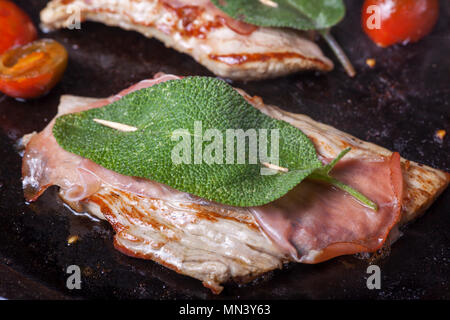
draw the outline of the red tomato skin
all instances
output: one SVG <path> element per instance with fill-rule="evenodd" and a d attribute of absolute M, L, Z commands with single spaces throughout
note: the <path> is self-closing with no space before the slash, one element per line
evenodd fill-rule
<path fill-rule="evenodd" d="M 386 47 L 398 43 L 403 43 L 416 42 L 431 32 L 438 18 L 439 12 L 439 0 L 365 0 L 362 11 L 362 26 L 366 34 L 378 45 L 382 47 Z M 375 5 L 380 8 L 381 17 L 380 22 L 380 29 L 369 29 L 368 20 L 374 13 L 367 13 L 367 7 Z"/>
<path fill-rule="evenodd" d="M 39 97 L 43 95 L 48 92 L 52 88 L 48 85 L 54 75 L 50 73 L 46 73 L 32 78 L 24 78 L 11 81 L 5 81 L 0 78 L 0 90 L 4 93 L 11 97 L 22 99 L 30 99 Z"/>
<path fill-rule="evenodd" d="M 8 0 L 0 0 L 0 54 L 1 54 L 11 48 L 14 48 L 28 43 L 37 39 L 37 31 L 27 14 L 15 4 Z"/>

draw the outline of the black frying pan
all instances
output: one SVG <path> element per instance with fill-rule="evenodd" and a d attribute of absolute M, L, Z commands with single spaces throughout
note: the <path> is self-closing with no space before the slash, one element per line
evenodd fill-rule
<path fill-rule="evenodd" d="M 149 299 L 204 298 L 345 299 L 366 298 L 385 299 L 450 299 L 450 194 L 448 189 L 419 220 L 404 228 L 404 236 L 393 245 L 390 255 L 377 261 L 382 273 L 382 290 L 368 290 L 366 286 L 368 262 L 351 256 L 342 257 L 315 266 L 295 264 L 269 274 L 246 286 L 228 285 L 220 296 L 214 296 L 196 280 L 175 273 L 153 262 L 130 258 L 114 250 L 112 245 L 113 231 L 107 223 L 92 221 L 84 216 L 75 216 L 58 199 L 56 189 L 51 187 L 37 203 L 26 205 L 22 195 L 20 176 L 21 159 L 13 147 L 15 141 L 25 133 L 41 130 L 55 114 L 60 95 L 65 94 L 98 97 L 108 96 L 160 71 L 183 75 L 212 75 L 189 57 L 166 48 L 159 42 L 134 33 L 93 23 L 84 23 L 80 31 L 61 30 L 45 35 L 64 43 L 70 54 L 69 65 L 62 82 L 44 98 L 23 103 L 0 94 L 0 297 L 13 298 L 145 298 Z M 304 113 L 363 139 L 400 152 L 403 157 L 445 170 L 450 171 L 449 138 L 439 141 L 434 136 L 436 129 L 445 129 L 450 133 L 450 73 L 449 1 L 441 1 L 441 17 L 432 34 L 416 44 L 382 49 L 375 46 L 362 32 L 360 26 L 360 10 L 362 1 L 347 1 L 348 12 L 345 20 L 334 29 L 333 33 L 348 53 L 359 74 L 351 80 L 339 65 L 329 74 L 299 74 L 275 80 L 233 84 L 261 97 L 266 101 L 292 112 Z M 66 267 L 72 264 L 80 265 L 83 275 L 82 289 L 70 291 L 66 287 Z M 37 25 L 39 11 L 46 5 L 44 0 L 15 1 L 29 13 Z M 68 247 L 67 238 L 72 234 L 80 235 L 80 241 Z M 366 58 L 375 58 L 377 63 L 373 70 L 365 64 Z M 333 56 L 324 43 L 320 43 L 326 54 Z"/>

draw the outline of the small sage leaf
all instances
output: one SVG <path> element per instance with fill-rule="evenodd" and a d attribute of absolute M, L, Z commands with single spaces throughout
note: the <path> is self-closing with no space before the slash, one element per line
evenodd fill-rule
<path fill-rule="evenodd" d="M 339 22 L 345 15 L 345 6 L 342 0 L 274 0 L 270 2 L 258 0 L 212 0 L 213 4 L 235 19 L 259 26 L 270 27 L 288 27 L 303 30 L 310 30 L 325 29 L 333 26 Z"/>

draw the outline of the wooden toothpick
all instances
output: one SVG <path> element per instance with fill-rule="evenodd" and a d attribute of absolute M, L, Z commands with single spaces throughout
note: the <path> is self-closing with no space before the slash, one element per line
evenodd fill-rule
<path fill-rule="evenodd" d="M 263 165 L 268 168 L 279 171 L 283 172 L 287 172 L 290 170 L 287 168 L 281 167 L 274 164 L 269 163 L 265 162 L 262 162 L 262 166 Z"/>
<path fill-rule="evenodd" d="M 102 125 L 121 131 L 126 132 L 133 132 L 138 130 L 138 128 L 130 126 L 125 124 L 109 121 L 108 120 L 96 119 L 95 118 L 92 120 Z"/>
<path fill-rule="evenodd" d="M 274 7 L 272 8 L 276 8 L 278 7 L 278 3 L 275 2 L 270 0 L 259 0 L 261 3 L 267 6 Z"/>

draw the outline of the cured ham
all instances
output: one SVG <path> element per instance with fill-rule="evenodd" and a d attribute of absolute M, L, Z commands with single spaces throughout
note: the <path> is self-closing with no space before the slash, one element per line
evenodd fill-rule
<path fill-rule="evenodd" d="M 304 263 L 318 263 L 332 258 L 339 255 L 363 252 L 374 252 L 382 246 L 389 232 L 399 222 L 401 211 L 403 180 L 400 165 L 400 156 L 395 152 L 390 158 L 370 159 L 356 159 L 344 161 L 337 164 L 331 173 L 334 177 L 358 190 L 377 203 L 379 207 L 378 212 L 367 208 L 343 191 L 322 182 L 308 180 L 299 184 L 296 188 L 282 198 L 263 206 L 251 210 L 262 227 L 271 238 L 282 247 L 289 251 L 293 260 Z"/>
<path fill-rule="evenodd" d="M 177 272 L 199 279 L 215 293 L 219 293 L 224 282 L 231 280 L 246 282 L 263 273 L 280 267 L 287 262 L 318 263 L 340 255 L 375 251 L 383 245 L 392 229 L 420 214 L 449 183 L 450 176 L 443 172 L 402 159 L 398 154 L 359 140 L 330 127 L 316 122 L 305 116 L 288 114 L 274 107 L 264 105 L 260 98 L 240 92 L 251 104 L 268 115 L 289 122 L 303 131 L 314 143 L 322 159 L 332 159 L 344 148 L 351 146 L 352 150 L 333 170 L 332 175 L 356 188 L 377 202 L 380 209 L 376 212 L 368 209 L 345 193 L 330 186 L 311 180 L 303 182 L 283 197 L 264 206 L 251 208 L 236 208 L 213 203 L 149 180 L 127 177 L 101 167 L 91 161 L 65 151 L 57 143 L 52 134 L 53 121 L 41 132 L 25 139 L 26 148 L 23 159 L 23 184 L 27 200 L 34 201 L 51 185 L 59 185 L 61 197 L 76 210 L 86 210 L 110 223 L 116 232 L 115 247 L 125 254 L 158 262 Z M 107 99 L 95 99 L 63 96 L 58 115 L 99 107 L 119 99 L 126 93 L 179 77 L 160 74 L 152 80 L 145 80 Z"/>
<path fill-rule="evenodd" d="M 208 0 L 120 0 L 52 0 L 41 13 L 42 25 L 47 29 L 71 27 L 77 18 L 101 22 L 106 24 L 140 32 L 148 37 L 154 37 L 164 42 L 166 46 L 191 55 L 194 59 L 217 75 L 232 79 L 250 80 L 276 77 L 303 70 L 311 70 L 331 71 L 333 64 L 322 52 L 306 33 L 285 29 L 256 27 L 233 19 L 219 10 Z"/>
<path fill-rule="evenodd" d="M 40 133 L 32 138 L 28 142 L 23 164 L 23 181 L 25 196 L 29 201 L 35 200 L 48 187 L 52 185 L 60 185 L 62 196 L 69 201 L 79 201 L 98 191 L 103 183 L 121 189 L 138 194 L 163 198 L 166 193 L 173 197 L 176 191 L 164 186 L 139 179 L 131 179 L 103 168 L 88 160 L 68 152 L 61 148 L 57 143 L 52 133 L 54 118 L 47 127 Z M 171 75 L 164 75 L 153 80 L 144 80 L 114 96 L 85 105 L 67 108 L 59 113 L 77 112 L 91 108 L 101 107 L 119 99 L 127 93 L 147 87 L 160 82 L 179 78 Z M 178 192 L 180 198 L 188 195 Z"/>

